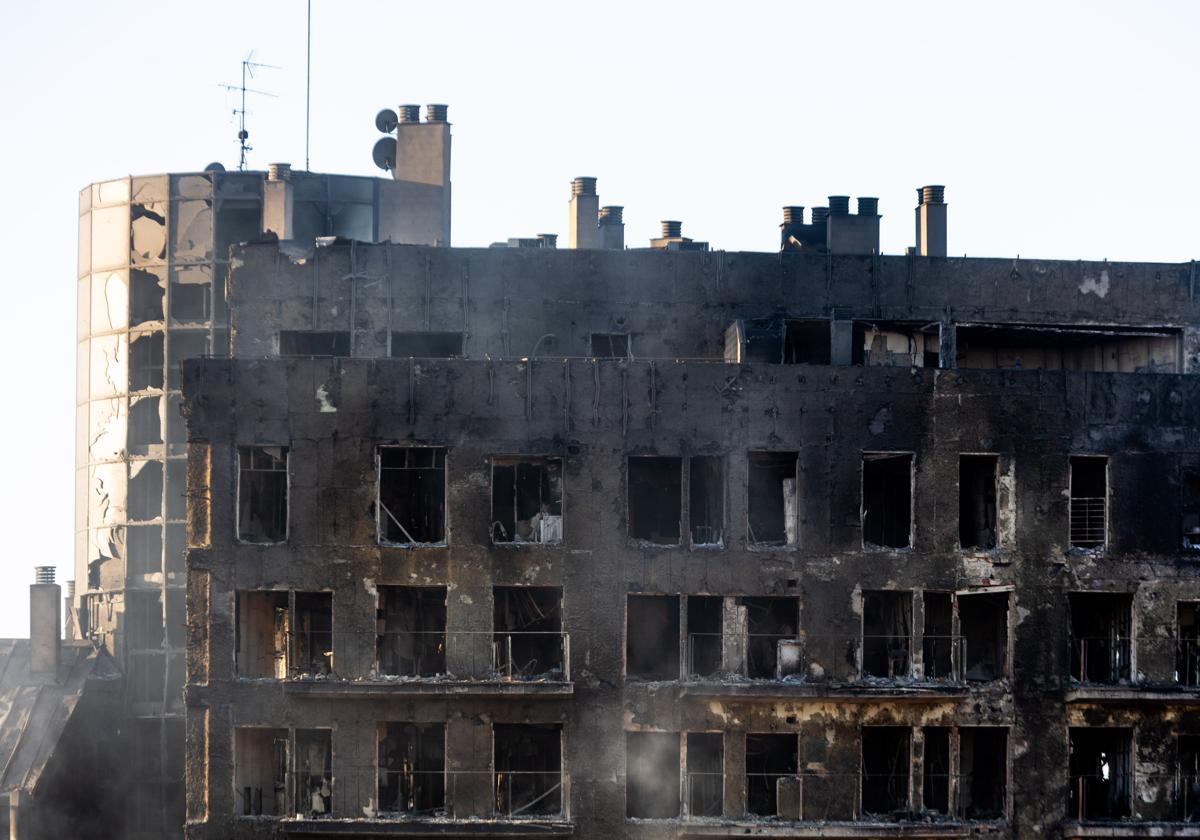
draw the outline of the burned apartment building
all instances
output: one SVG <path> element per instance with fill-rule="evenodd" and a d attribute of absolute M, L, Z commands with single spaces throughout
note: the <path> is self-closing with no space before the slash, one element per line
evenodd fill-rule
<path fill-rule="evenodd" d="M 804 208 L 786 208 L 779 253 L 726 253 L 686 239 L 674 221 L 647 249 L 624 249 L 620 208 L 600 208 L 594 179 L 575 179 L 569 206 L 571 249 L 533 237 L 486 250 L 350 242 L 254 243 L 232 249 L 229 357 L 186 360 L 181 379 L 187 444 L 186 811 L 189 838 L 438 836 L 1200 837 L 1200 306 L 1195 265 L 946 257 L 946 207 L 940 186 L 919 192 L 916 247 L 906 256 L 879 256 L 877 202 L 835 196 L 806 222 Z"/>

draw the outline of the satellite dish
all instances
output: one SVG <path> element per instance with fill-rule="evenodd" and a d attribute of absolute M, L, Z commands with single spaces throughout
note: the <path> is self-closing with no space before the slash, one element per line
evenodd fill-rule
<path fill-rule="evenodd" d="M 207 164 L 204 168 L 204 172 L 222 172 L 226 171 L 224 166 L 219 162 L 214 162 Z"/>
<path fill-rule="evenodd" d="M 380 169 L 387 170 L 395 169 L 397 147 L 397 143 L 395 138 L 388 136 L 379 139 L 373 148 L 372 154 L 374 162 Z"/>
<path fill-rule="evenodd" d="M 385 108 L 376 115 L 375 124 L 379 131 L 386 133 L 390 133 L 395 130 L 398 124 L 398 118 L 396 112 L 390 109 Z"/>

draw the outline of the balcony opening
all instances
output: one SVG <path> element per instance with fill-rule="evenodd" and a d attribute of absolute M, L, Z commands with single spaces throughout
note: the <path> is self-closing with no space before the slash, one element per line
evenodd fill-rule
<path fill-rule="evenodd" d="M 1124 593 L 1069 593 L 1068 600 L 1070 618 L 1071 678 L 1081 683 L 1106 684 L 1126 683 L 1130 680 L 1132 596 Z"/>
<path fill-rule="evenodd" d="M 377 451 L 379 477 L 378 484 L 379 529 L 381 542 L 394 545 L 427 545 L 444 543 L 446 538 L 446 449 L 441 447 L 412 447 L 380 446 Z"/>
<path fill-rule="evenodd" d="M 679 676 L 679 627 L 680 613 L 678 596 L 642 595 L 628 595 L 627 611 L 626 672 L 628 677 L 649 680 L 676 680 Z"/>
<path fill-rule="evenodd" d="M 803 364 L 830 365 L 831 355 L 830 321 L 826 320 L 788 320 L 784 322 L 783 364 Z"/>
<path fill-rule="evenodd" d="M 924 727 L 923 732 L 924 748 L 923 781 L 923 806 L 928 814 L 950 816 L 951 746 L 951 731 L 949 727 Z"/>
<path fill-rule="evenodd" d="M 492 478 L 492 513 L 491 538 L 494 543 L 537 543 L 552 544 L 561 543 L 563 528 L 563 475 L 561 458 L 493 459 Z"/>
<path fill-rule="evenodd" d="M 1200 552 L 1200 469 L 1184 470 L 1182 478 L 1183 490 L 1182 517 L 1182 546 L 1184 550 Z"/>
<path fill-rule="evenodd" d="M 1107 457 L 1076 456 L 1070 458 L 1070 546 L 1075 549 L 1092 550 L 1103 549 L 1106 541 L 1107 485 Z"/>
<path fill-rule="evenodd" d="M 923 594 L 924 617 L 923 628 L 923 645 L 924 675 L 926 679 L 937 680 L 953 679 L 956 675 L 956 666 L 960 664 L 953 631 L 953 598 L 950 593 L 926 590 Z"/>
<path fill-rule="evenodd" d="M 235 729 L 234 762 L 236 814 L 247 816 L 283 816 L 291 812 L 287 799 L 289 738 L 287 729 L 239 727 Z"/>
<path fill-rule="evenodd" d="M 680 733 L 654 732 L 626 732 L 626 816 L 631 818 L 666 819 L 678 817 L 680 809 L 679 781 L 680 767 Z"/>
<path fill-rule="evenodd" d="M 911 591 L 864 591 L 862 595 L 863 603 L 863 627 L 862 666 L 864 676 L 890 679 L 908 677 L 911 671 L 912 621 L 913 600 Z"/>
<path fill-rule="evenodd" d="M 493 789 L 495 794 L 494 805 L 497 815 L 507 817 L 555 816 L 562 815 L 561 724 L 496 724 L 493 729 L 494 735 L 493 753 L 495 773 Z"/>
<path fill-rule="evenodd" d="M 909 453 L 864 453 L 862 472 L 862 508 L 861 513 L 864 548 L 909 548 L 912 540 L 912 507 L 913 455 Z"/>
<path fill-rule="evenodd" d="M 562 590 L 555 587 L 494 587 L 494 662 L 497 672 L 504 678 L 522 680 L 561 680 L 565 678 L 565 648 L 561 612 Z"/>
<path fill-rule="evenodd" d="M 1180 334 L 1174 330 L 1141 330 L 1119 327 L 1089 327 L 980 324 L 956 327 L 957 366 L 961 368 L 992 369 L 1027 369 L 1079 370 L 1103 372 L 1177 373 L 1180 350 Z"/>
<path fill-rule="evenodd" d="M 381 815 L 411 814 L 416 815 L 441 815 L 445 810 L 445 726 L 440 723 L 386 722 L 378 724 L 378 802 Z"/>
<path fill-rule="evenodd" d="M 630 335 L 625 333 L 592 333 L 590 337 L 590 356 L 594 358 L 621 359 L 632 358 Z"/>
<path fill-rule="evenodd" d="M 748 453 L 748 479 L 747 500 L 749 543 L 761 546 L 795 546 L 798 541 L 798 499 L 797 492 L 798 452 L 752 452 Z"/>
<path fill-rule="evenodd" d="M 1133 781 L 1132 776 L 1132 730 L 1124 728 L 1072 727 L 1069 731 L 1070 770 L 1071 784 L 1069 792 L 1068 817 L 1081 821 L 1121 819 L 1130 816 Z"/>
<path fill-rule="evenodd" d="M 1007 730 L 1000 727 L 966 727 L 959 730 L 959 748 L 960 797 L 963 816 L 969 820 L 986 820 L 1002 818 L 1005 814 L 1007 794 Z"/>
<path fill-rule="evenodd" d="M 724 521 L 724 459 L 719 456 L 694 456 L 689 459 L 689 510 L 691 543 L 693 547 L 722 547 L 724 543 L 723 525 Z"/>
<path fill-rule="evenodd" d="M 292 676 L 326 675 L 331 673 L 333 664 L 332 633 L 332 594 L 316 592 L 241 591 L 237 593 L 237 616 L 236 627 L 237 647 L 236 666 L 240 677 L 282 679 Z"/>
<path fill-rule="evenodd" d="M 1178 602 L 1177 607 L 1177 647 L 1176 682 L 1186 686 L 1200 686 L 1200 602 Z"/>
<path fill-rule="evenodd" d="M 418 358 L 459 358 L 463 356 L 463 336 L 461 332 L 392 332 L 391 337 L 391 356 L 401 358 L 409 357 Z"/>
<path fill-rule="evenodd" d="M 991 550 L 997 547 L 997 477 L 998 455 L 961 455 L 959 475 L 960 525 L 960 546 L 965 550 Z"/>
<path fill-rule="evenodd" d="M 380 586 L 378 590 L 377 625 L 377 653 L 378 669 L 381 674 L 411 677 L 432 677 L 446 673 L 446 610 L 447 588 L 437 587 Z"/>
<path fill-rule="evenodd" d="M 291 622 L 292 644 L 289 651 L 293 659 L 291 672 L 303 675 L 328 675 L 333 669 L 332 624 L 332 592 L 295 592 L 294 618 Z"/>
<path fill-rule="evenodd" d="M 753 679 L 779 679 L 798 670 L 798 662 L 780 661 L 780 641 L 795 641 L 799 622 L 799 601 L 793 597 L 744 597 L 739 600 L 745 609 L 746 633 L 746 675 Z"/>
<path fill-rule="evenodd" d="M 1005 592 L 959 594 L 957 598 L 962 648 L 964 675 L 968 681 L 988 681 L 1000 679 L 1006 675 L 1007 665 L 1009 595 Z"/>
<path fill-rule="evenodd" d="M 676 457 L 632 456 L 628 458 L 628 504 L 629 536 L 636 541 L 660 545 L 677 545 L 680 540 L 682 481 L 682 460 Z"/>
<path fill-rule="evenodd" d="M 1200 736 L 1196 735 L 1180 734 L 1178 738 L 1179 785 L 1176 795 L 1175 819 L 1191 822 L 1200 822 Z"/>
<path fill-rule="evenodd" d="M 350 353 L 350 333 L 346 331 L 292 331 L 287 330 L 279 332 L 279 357 L 314 357 L 319 358 L 348 357 Z"/>
<path fill-rule="evenodd" d="M 786 815 L 788 801 L 781 801 L 780 792 L 790 793 L 788 783 L 796 779 L 798 771 L 798 742 L 796 734 L 746 734 L 746 806 L 748 814 L 765 817 L 788 816 L 799 818 L 798 814 Z"/>
<path fill-rule="evenodd" d="M 909 790 L 911 729 L 904 727 L 872 727 L 862 728 L 862 806 L 864 813 L 882 817 L 890 817 L 909 811 Z"/>
<path fill-rule="evenodd" d="M 306 813 L 311 819 L 330 815 L 332 798 L 331 743 L 331 729 L 314 729 L 308 730 L 296 729 L 295 734 L 295 748 L 296 786 L 294 798 L 297 813 Z"/>
<path fill-rule="evenodd" d="M 938 368 L 940 359 L 940 323 L 920 324 L 893 322 L 854 322 L 853 329 L 852 364 L 874 367 L 919 367 Z"/>
<path fill-rule="evenodd" d="M 722 650 L 722 629 L 725 598 L 719 596 L 688 595 L 687 600 L 688 665 L 689 677 L 709 677 L 717 675 L 723 671 Z"/>
<path fill-rule="evenodd" d="M 687 784 L 685 793 L 688 817 L 720 817 L 723 813 L 723 794 L 724 784 L 723 761 L 723 733 L 686 733 L 686 778 Z"/>
<path fill-rule="evenodd" d="M 283 542 L 287 539 L 288 519 L 288 448 L 280 446 L 240 446 L 238 450 L 237 520 L 238 538 L 241 542 L 263 544 Z"/>

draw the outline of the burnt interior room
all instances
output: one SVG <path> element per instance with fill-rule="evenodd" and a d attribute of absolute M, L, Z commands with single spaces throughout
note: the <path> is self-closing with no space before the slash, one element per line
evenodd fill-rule
<path fill-rule="evenodd" d="M 957 598 L 960 632 L 962 639 L 963 675 L 968 681 L 989 681 L 1005 677 L 1007 670 L 1009 596 L 1007 592 L 959 593 Z"/>
<path fill-rule="evenodd" d="M 561 726 L 557 724 L 495 724 L 493 728 L 494 784 L 494 806 L 497 814 L 511 817 L 541 815 L 556 815 L 562 812 Z"/>
<path fill-rule="evenodd" d="M 917 367 L 938 368 L 940 363 L 940 325 L 936 323 L 925 324 L 902 322 L 867 322 L 857 321 L 853 323 L 851 363 L 855 365 L 875 367 Z"/>
<path fill-rule="evenodd" d="M 924 676 L 928 679 L 949 679 L 955 677 L 955 667 L 958 663 L 960 652 L 955 650 L 955 636 L 953 632 L 953 597 L 951 593 L 926 590 L 922 593 L 923 601 L 923 635 L 922 639 Z"/>
<path fill-rule="evenodd" d="M 960 545 L 963 549 L 990 550 L 997 547 L 997 477 L 998 455 L 960 455 L 959 486 L 960 520 L 959 535 Z"/>
<path fill-rule="evenodd" d="M 862 808 L 864 813 L 882 816 L 886 816 L 909 811 L 909 781 L 911 754 L 911 731 L 908 727 L 872 726 L 862 728 Z"/>
<path fill-rule="evenodd" d="M 295 785 L 293 803 L 297 813 L 302 813 L 314 818 L 330 815 L 332 802 L 332 752 L 331 747 L 332 729 L 297 729 L 294 736 L 295 752 Z"/>
<path fill-rule="evenodd" d="M 626 673 L 628 677 L 649 680 L 674 680 L 679 678 L 679 661 L 680 609 L 678 596 L 654 595 L 629 595 L 627 601 Z"/>
<path fill-rule="evenodd" d="M 562 542 L 563 508 L 563 475 L 561 458 L 531 458 L 517 459 L 494 459 L 492 470 L 492 513 L 491 538 L 494 543 L 558 543 Z"/>
<path fill-rule="evenodd" d="M 1185 686 L 1200 686 L 1200 602 L 1185 601 L 1177 603 L 1177 624 L 1176 681 Z"/>
<path fill-rule="evenodd" d="M 377 611 L 377 667 L 381 674 L 415 677 L 432 677 L 446 672 L 446 609 L 447 589 L 440 587 L 379 586 Z"/>
<path fill-rule="evenodd" d="M 1200 551 L 1200 468 L 1191 468 L 1183 470 L 1182 479 L 1182 514 L 1181 518 L 1182 534 L 1182 545 L 1185 550 Z"/>
<path fill-rule="evenodd" d="M 327 675 L 333 672 L 333 640 L 332 636 L 333 618 L 332 592 L 294 592 L 294 609 L 289 628 L 291 637 L 290 654 L 293 659 L 289 670 L 293 673 L 308 675 Z"/>
<path fill-rule="evenodd" d="M 999 325 L 976 324 L 956 327 L 957 367 L 983 369 L 1040 369 L 1121 372 L 1174 373 L 1179 369 L 1180 336 L 1177 330 L 1143 330 L 1119 327 L 1048 326 L 1011 324 Z"/>
<path fill-rule="evenodd" d="M 693 546 L 722 546 L 724 542 L 724 459 L 719 456 L 692 456 L 689 460 L 689 521 L 691 542 Z"/>
<path fill-rule="evenodd" d="M 1071 727 L 1069 731 L 1069 763 L 1070 777 L 1068 818 L 1082 820 L 1109 820 L 1127 817 L 1130 813 L 1133 782 L 1132 775 L 1132 730 L 1127 728 L 1091 727 Z"/>
<path fill-rule="evenodd" d="M 831 360 L 831 338 L 830 321 L 826 319 L 820 320 L 785 320 L 783 332 L 783 364 L 804 364 L 829 365 Z"/>
<path fill-rule="evenodd" d="M 688 815 L 699 817 L 720 817 L 723 813 L 724 774 L 723 770 L 724 750 L 724 738 L 721 732 L 686 733 L 686 784 L 685 797 Z"/>
<path fill-rule="evenodd" d="M 242 815 L 281 816 L 290 812 L 288 800 L 288 764 L 289 742 L 287 729 L 241 727 L 234 730 L 234 782 L 238 813 Z"/>
<path fill-rule="evenodd" d="M 341 358 L 350 356 L 350 333 L 345 331 L 325 331 L 285 330 L 279 332 L 279 357 Z"/>
<path fill-rule="evenodd" d="M 333 665 L 332 630 L 332 592 L 241 591 L 237 595 L 236 642 L 237 646 L 237 671 L 240 676 L 259 678 L 284 678 L 297 675 L 322 675 L 331 673 Z"/>
<path fill-rule="evenodd" d="M 1130 679 L 1132 596 L 1126 593 L 1076 593 L 1068 594 L 1071 678 L 1082 683 L 1111 684 L 1126 682 Z"/>
<path fill-rule="evenodd" d="M 688 644 L 688 675 L 702 677 L 715 676 L 721 672 L 723 663 L 722 631 L 725 599 L 721 596 L 687 595 L 686 599 Z"/>
<path fill-rule="evenodd" d="M 628 458 L 628 503 L 629 535 L 631 539 L 661 545 L 675 545 L 679 543 L 682 499 L 682 463 L 679 457 L 637 456 Z"/>
<path fill-rule="evenodd" d="M 862 669 L 864 676 L 884 678 L 897 678 L 910 676 L 911 671 L 912 624 L 913 608 L 912 592 L 907 591 L 863 591 Z"/>
<path fill-rule="evenodd" d="M 981 820 L 1001 818 L 1005 812 L 1007 793 L 1007 731 L 1001 727 L 965 727 L 959 729 L 959 763 L 960 785 L 959 793 L 963 815 L 966 819 Z"/>
<path fill-rule="evenodd" d="M 1177 743 L 1179 783 L 1180 787 L 1176 797 L 1174 818 L 1191 822 L 1200 821 L 1200 735 L 1192 734 L 1179 734 Z"/>
<path fill-rule="evenodd" d="M 779 814 L 778 781 L 782 778 L 796 775 L 798 771 L 798 740 L 796 734 L 761 734 L 747 733 L 746 738 L 746 806 L 748 814 L 769 817 Z"/>
<path fill-rule="evenodd" d="M 680 809 L 680 734 L 670 732 L 626 732 L 626 817 L 662 819 L 678 817 Z"/>
<path fill-rule="evenodd" d="M 287 540 L 288 490 L 287 446 L 243 446 L 238 448 L 237 526 L 239 540 L 248 543 L 275 543 Z"/>
<path fill-rule="evenodd" d="M 951 812 L 950 806 L 951 758 L 951 729 L 947 727 L 923 727 L 923 760 L 922 775 L 923 805 L 926 812 L 933 815 L 950 816 Z"/>
<path fill-rule="evenodd" d="M 912 509 L 913 454 L 909 453 L 864 453 L 862 469 L 862 522 L 864 547 L 907 548 L 911 545 Z"/>
<path fill-rule="evenodd" d="M 627 359 L 632 357 L 630 337 L 625 333 L 591 333 L 589 342 L 590 356 L 596 358 Z"/>
<path fill-rule="evenodd" d="M 379 809 L 382 813 L 435 814 L 445 809 L 445 725 L 440 723 L 384 722 L 379 724 L 378 767 L 378 795 Z"/>
<path fill-rule="evenodd" d="M 382 446 L 378 449 L 379 478 L 378 501 L 381 538 L 384 542 L 394 544 L 437 544 L 445 541 L 446 503 L 446 449 L 441 447 L 412 447 Z"/>
<path fill-rule="evenodd" d="M 564 675 L 564 657 L 561 608 L 562 590 L 556 587 L 504 587 L 494 587 L 494 663 L 498 674 L 509 679 L 535 679 L 539 678 L 562 679 Z"/>
<path fill-rule="evenodd" d="M 391 332 L 391 356 L 401 358 L 459 358 L 463 356 L 463 334 L 459 332 L 398 332 Z"/>
<path fill-rule="evenodd" d="M 798 525 L 797 491 L 798 452 L 751 452 L 747 454 L 748 466 L 747 511 L 750 543 L 758 545 L 769 546 L 797 545 Z"/>
<path fill-rule="evenodd" d="M 780 677 L 778 649 L 780 640 L 796 639 L 799 621 L 799 601 L 793 597 L 774 596 L 752 597 L 748 596 L 740 599 L 740 604 L 745 608 L 746 626 L 746 676 L 759 679 L 774 679 Z"/>
<path fill-rule="evenodd" d="M 1092 456 L 1072 456 L 1070 460 L 1070 502 L 1069 541 L 1072 548 L 1089 549 L 1102 548 L 1106 541 L 1107 480 L 1107 458 Z"/>

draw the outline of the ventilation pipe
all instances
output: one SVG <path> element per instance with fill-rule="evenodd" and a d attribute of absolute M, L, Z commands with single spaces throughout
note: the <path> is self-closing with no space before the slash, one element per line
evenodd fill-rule
<path fill-rule="evenodd" d="M 915 209 L 916 243 L 916 252 L 917 256 L 936 257 L 947 257 L 947 206 L 944 200 L 944 185 L 929 185 L 918 189 L 918 205 Z"/>
<path fill-rule="evenodd" d="M 624 239 L 623 206 L 606 206 L 599 209 L 599 227 L 601 247 L 605 249 L 624 250 Z"/>
<path fill-rule="evenodd" d="M 569 222 L 568 247 L 574 249 L 595 249 L 601 247 L 598 223 L 599 201 L 596 186 L 597 179 L 593 177 L 576 177 L 572 183 L 572 194 L 569 203 Z"/>

